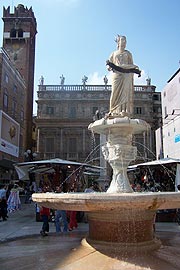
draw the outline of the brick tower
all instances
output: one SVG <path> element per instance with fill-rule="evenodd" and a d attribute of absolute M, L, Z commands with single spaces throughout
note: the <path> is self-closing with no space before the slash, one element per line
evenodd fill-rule
<path fill-rule="evenodd" d="M 14 13 L 10 13 L 10 7 L 3 9 L 3 20 L 4 24 L 3 43 L 3 47 L 7 52 L 11 60 L 19 71 L 24 79 L 26 83 L 26 95 L 24 103 L 24 124 L 25 130 L 23 146 L 24 146 L 24 150 L 31 149 L 32 147 L 32 127 L 33 105 L 34 79 L 35 50 L 35 43 L 37 30 L 37 26 L 36 19 L 33 12 L 32 7 L 29 9 L 20 3 L 18 6 L 14 8 Z"/>

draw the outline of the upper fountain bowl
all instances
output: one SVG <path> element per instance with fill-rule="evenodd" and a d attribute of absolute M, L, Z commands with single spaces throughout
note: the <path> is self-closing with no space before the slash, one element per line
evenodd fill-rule
<path fill-rule="evenodd" d="M 93 130 L 93 132 L 100 134 L 105 134 L 107 135 L 112 128 L 122 128 L 131 129 L 131 133 L 134 134 L 140 134 L 143 132 L 148 130 L 150 125 L 143 120 L 139 119 L 132 119 L 126 116 L 124 117 L 118 117 L 104 118 L 97 120 L 89 125 L 88 129 Z"/>

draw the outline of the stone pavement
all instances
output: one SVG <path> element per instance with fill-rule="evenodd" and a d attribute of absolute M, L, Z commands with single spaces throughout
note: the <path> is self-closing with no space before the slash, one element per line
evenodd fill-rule
<path fill-rule="evenodd" d="M 36 204 L 33 203 L 29 204 L 22 204 L 21 210 L 16 211 L 8 214 L 9 218 L 5 221 L 0 221 L 0 242 L 5 242 L 3 241 L 12 240 L 21 237 L 32 236 L 39 235 L 42 226 L 42 222 L 37 222 L 36 219 L 36 210 L 35 205 Z M 85 232 L 88 231 L 88 224 L 83 223 L 79 223 L 78 229 L 75 230 L 77 231 L 81 231 Z M 49 222 L 50 228 L 50 235 L 52 234 L 56 234 L 55 230 L 55 226 L 53 222 Z"/>
<path fill-rule="evenodd" d="M 0 223 L 0 269 L 5 270 L 33 270 L 104 270 L 151 270 L 179 270 L 180 268 L 180 233 L 180 227 L 175 223 L 156 223 L 156 236 L 162 240 L 162 246 L 159 250 L 152 254 L 148 254 L 144 257 L 135 256 L 123 259 L 116 257 L 107 255 L 106 252 L 102 253 L 92 248 L 81 244 L 81 240 L 87 235 L 88 229 L 88 224 L 83 223 L 79 223 L 77 229 L 65 234 L 56 234 L 54 223 L 50 222 L 50 232 L 48 237 L 42 237 L 39 232 L 41 231 L 42 222 L 36 222 L 35 206 L 33 202 L 32 204 L 23 204 L 21 210 L 9 214 L 8 220 Z"/>

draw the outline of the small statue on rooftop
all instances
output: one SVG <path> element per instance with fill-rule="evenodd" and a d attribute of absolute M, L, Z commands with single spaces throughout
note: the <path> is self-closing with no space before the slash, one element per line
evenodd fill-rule
<path fill-rule="evenodd" d="M 107 85 L 108 83 L 108 79 L 105 74 L 104 79 L 104 84 Z"/>
<path fill-rule="evenodd" d="M 63 73 L 60 77 L 61 81 L 61 85 L 64 85 L 65 80 L 65 76 L 64 78 Z"/>
<path fill-rule="evenodd" d="M 39 80 L 39 84 L 42 85 L 44 85 L 44 77 L 42 75 Z"/>
<path fill-rule="evenodd" d="M 83 76 L 82 81 L 83 85 L 87 85 L 86 84 L 88 80 L 88 77 L 84 75 L 84 78 Z"/>

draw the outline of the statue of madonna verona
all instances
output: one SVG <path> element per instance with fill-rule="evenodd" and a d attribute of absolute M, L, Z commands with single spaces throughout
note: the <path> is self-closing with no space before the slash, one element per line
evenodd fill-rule
<path fill-rule="evenodd" d="M 125 50 L 126 46 L 126 37 L 124 36 L 118 35 L 115 41 L 117 42 L 117 50 L 112 53 L 109 58 L 106 62 L 109 71 L 113 70 L 112 77 L 112 90 L 110 100 L 110 108 L 109 115 L 114 116 L 126 115 L 130 116 L 133 115 L 134 90 L 134 85 L 133 81 L 134 73 L 137 73 L 141 77 L 141 72 L 137 66 L 133 64 L 133 60 L 132 55 L 128 50 Z"/>

